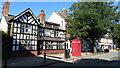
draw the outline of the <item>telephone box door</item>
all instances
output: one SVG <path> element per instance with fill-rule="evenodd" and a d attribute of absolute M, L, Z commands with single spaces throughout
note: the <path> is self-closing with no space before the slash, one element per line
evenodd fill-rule
<path fill-rule="evenodd" d="M 81 40 L 77 39 L 73 39 L 75 40 L 72 40 L 72 56 L 81 56 Z"/>

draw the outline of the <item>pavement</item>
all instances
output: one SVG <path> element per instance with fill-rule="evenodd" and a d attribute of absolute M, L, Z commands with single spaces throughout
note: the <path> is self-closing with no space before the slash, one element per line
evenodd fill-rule
<path fill-rule="evenodd" d="M 80 55 L 82 56 L 76 56 L 78 57 L 74 56 L 69 55 L 71 56 L 71 57 L 67 59 L 64 58 L 64 53 L 58 54 L 48 54 L 46 55 L 46 59 L 44 59 L 44 55 L 34 56 L 23 57 L 11 58 L 7 60 L 7 64 L 8 68 L 29 68 L 40 67 L 49 65 L 62 62 L 68 62 L 70 60 L 74 62 L 75 61 L 79 59 L 81 59 L 85 57 L 89 57 L 88 56 L 90 57 L 91 56 L 103 54 L 107 54 L 105 53 L 99 53 L 95 54 L 88 52 L 86 56 L 86 52 L 85 52 Z M 117 51 L 115 50 L 111 50 L 110 52 Z M 46 62 L 43 61 L 46 60 Z"/>
<path fill-rule="evenodd" d="M 43 68 L 52 67 L 58 66 L 56 67 L 61 67 L 61 68 L 66 66 L 73 67 L 74 66 L 75 67 L 82 68 L 86 67 L 84 68 L 90 68 L 88 67 L 94 68 L 98 68 L 99 66 L 103 66 L 99 68 L 104 68 L 102 67 L 107 68 L 118 68 L 120 65 L 119 55 L 118 51 L 113 51 L 105 54 L 100 55 L 102 54 L 100 54 L 92 56 L 87 56 L 82 58 L 76 59 L 74 60 L 76 61 L 70 60 L 66 61 L 68 62 L 63 62 L 54 64 L 47 66 L 46 66 Z"/>

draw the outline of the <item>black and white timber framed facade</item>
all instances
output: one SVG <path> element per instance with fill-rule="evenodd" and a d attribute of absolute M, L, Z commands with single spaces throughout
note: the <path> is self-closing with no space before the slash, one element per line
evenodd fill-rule
<path fill-rule="evenodd" d="M 53 53 L 58 52 L 56 53 L 63 52 L 65 51 L 63 51 L 65 46 L 64 47 L 65 43 L 65 40 L 66 36 L 65 38 L 66 31 L 65 30 L 61 30 L 60 27 L 60 25 L 58 24 L 53 23 L 49 22 L 45 22 L 43 25 L 38 28 L 38 43 L 39 41 L 38 45 L 40 46 L 40 50 L 44 50 L 42 51 L 47 50 L 47 53 Z"/>
<path fill-rule="evenodd" d="M 57 53 L 60 51 L 54 51 L 57 50 L 63 50 L 59 52 L 64 52 L 65 42 L 65 40 L 66 36 L 65 38 L 66 31 L 64 30 L 59 29 L 60 25 L 49 22 L 42 23 L 38 22 L 38 20 L 33 13 L 29 7 L 28 9 L 27 9 L 9 21 L 9 25 L 8 30 L 9 30 L 8 32 L 11 37 L 12 37 L 10 51 L 15 51 L 13 52 L 18 51 L 16 52 L 21 51 L 36 51 L 35 55 L 37 55 L 45 52 L 44 51 L 44 50 L 48 50 L 48 53 L 52 53 L 52 50 L 55 50 L 53 51 Z"/>
<path fill-rule="evenodd" d="M 12 42 L 11 40 L 12 45 L 12 49 L 10 50 L 15 51 L 20 51 L 24 50 L 22 51 L 27 50 L 37 50 L 37 39 L 38 35 L 37 37 L 38 31 L 37 33 L 39 23 L 36 19 L 36 18 L 32 11 L 28 8 L 29 9 L 27 9 L 15 17 L 8 22 L 10 22 L 9 27 L 9 32 L 8 32 L 12 38 Z"/>

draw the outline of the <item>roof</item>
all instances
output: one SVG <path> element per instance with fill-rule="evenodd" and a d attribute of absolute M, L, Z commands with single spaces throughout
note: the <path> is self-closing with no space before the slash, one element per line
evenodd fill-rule
<path fill-rule="evenodd" d="M 16 16 L 12 19 L 11 18 L 11 22 L 13 20 L 19 19 L 18 18 L 27 13 L 30 13 L 34 19 L 38 24 L 40 24 L 37 19 L 36 17 L 30 8 L 28 8 Z"/>
<path fill-rule="evenodd" d="M 9 16 L 4 16 L 6 21 L 7 21 L 7 22 L 15 17 L 16 16 L 7 15 Z"/>
<path fill-rule="evenodd" d="M 65 19 L 67 16 L 61 13 L 54 11 L 54 12 L 62 18 Z"/>
<path fill-rule="evenodd" d="M 10 15 L 6 16 L 4 16 L 6 21 L 7 22 L 15 17 L 16 16 Z M 1 19 L 0 17 L 0 23 L 1 21 L 2 17 Z"/>

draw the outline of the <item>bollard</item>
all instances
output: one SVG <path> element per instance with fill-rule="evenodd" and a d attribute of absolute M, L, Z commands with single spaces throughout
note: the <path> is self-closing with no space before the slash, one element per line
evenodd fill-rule
<path fill-rule="evenodd" d="M 44 53 L 44 63 L 46 63 L 46 53 Z"/>

